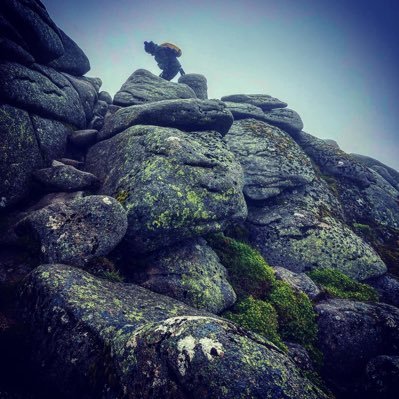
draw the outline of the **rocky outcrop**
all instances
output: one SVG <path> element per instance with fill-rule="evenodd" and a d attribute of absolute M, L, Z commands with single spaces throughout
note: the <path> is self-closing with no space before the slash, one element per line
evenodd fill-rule
<path fill-rule="evenodd" d="M 195 98 L 197 97 L 194 91 L 186 85 L 167 81 L 159 77 L 144 69 L 139 69 L 133 73 L 114 96 L 113 103 L 117 105 L 124 106 L 136 105 L 149 102 L 153 102 L 162 100 Z"/>
<path fill-rule="evenodd" d="M 367 283 L 376 289 L 379 295 L 381 301 L 390 304 L 399 308 L 399 280 L 392 275 L 387 274 L 367 281 Z"/>
<path fill-rule="evenodd" d="M 185 84 L 192 88 L 198 98 L 203 100 L 208 99 L 207 86 L 207 81 L 205 76 L 198 74 L 194 74 L 190 73 L 192 74 L 186 74 L 179 77 L 178 82 L 178 83 Z"/>
<path fill-rule="evenodd" d="M 327 378 L 339 392 L 358 391 L 362 389 L 363 376 L 366 370 L 367 363 L 378 355 L 397 355 L 399 346 L 399 309 L 385 304 L 373 304 L 336 299 L 323 302 L 315 306 L 318 314 L 319 340 L 319 346 L 324 356 L 324 367 L 327 372 Z"/>
<path fill-rule="evenodd" d="M 99 192 L 117 198 L 124 206 L 128 213 L 129 227 L 125 238 L 129 243 L 130 250 L 140 253 L 149 252 L 161 247 L 170 245 L 188 238 L 223 230 L 227 225 L 244 220 L 247 212 L 242 193 L 242 170 L 232 154 L 227 150 L 218 132 L 200 132 L 186 133 L 176 129 L 151 126 L 138 125 L 132 127 L 108 140 L 98 143 L 89 150 L 86 161 L 86 170 L 95 173 L 104 182 Z"/>
<path fill-rule="evenodd" d="M 186 131 L 215 130 L 223 134 L 227 133 L 234 119 L 222 101 L 216 100 L 182 99 L 184 100 L 165 100 L 127 107 L 117 110 L 106 122 L 104 127 L 99 133 L 99 139 L 105 139 L 113 136 L 131 126 L 138 125 L 154 125 L 168 127 L 172 127 Z"/>
<path fill-rule="evenodd" d="M 204 239 L 199 239 L 181 243 L 174 247 L 164 249 L 147 258 L 143 262 L 146 266 L 134 273 L 135 281 L 144 287 L 152 291 L 172 297 L 196 308 L 206 310 L 216 314 L 220 313 L 233 305 L 236 299 L 236 294 L 227 279 L 227 272 L 214 251 L 209 247 Z"/>
<path fill-rule="evenodd" d="M 227 101 L 224 101 L 228 109 L 232 114 L 236 121 L 243 119 L 247 119 L 251 118 L 260 120 L 265 122 L 265 114 L 261 108 L 247 103 L 239 103 Z"/>
<path fill-rule="evenodd" d="M 287 104 L 271 96 L 262 94 L 252 94 L 248 95 L 244 94 L 236 94 L 234 95 L 230 95 L 222 97 L 221 100 L 224 101 L 238 103 L 244 103 L 253 105 L 260 108 L 264 111 L 269 111 L 275 108 L 283 108 L 287 106 Z"/>
<path fill-rule="evenodd" d="M 277 108 L 279 109 L 274 109 L 265 113 L 265 121 L 284 130 L 295 136 L 299 132 L 303 129 L 304 125 L 299 115 L 296 111 L 286 108 Z"/>
<path fill-rule="evenodd" d="M 121 395 L 131 398 L 177 398 L 200 397 L 209 398 L 234 398 L 242 395 L 243 389 L 248 397 L 291 398 L 326 398 L 327 396 L 301 375 L 292 361 L 272 344 L 239 328 L 231 323 L 188 307 L 181 303 L 134 285 L 115 284 L 95 278 L 80 270 L 60 265 L 48 265 L 37 268 L 25 283 L 23 297 L 24 316 L 30 326 L 35 358 L 68 396 L 117 397 Z"/>
<path fill-rule="evenodd" d="M 62 262 L 82 267 L 92 258 L 108 254 L 121 240 L 126 232 L 127 224 L 126 214 L 122 207 L 115 199 L 104 196 L 88 196 L 68 202 L 55 202 L 39 210 L 30 213 L 17 224 L 16 231 L 20 235 L 29 237 L 36 242 L 40 250 L 41 256 L 44 262 Z"/>

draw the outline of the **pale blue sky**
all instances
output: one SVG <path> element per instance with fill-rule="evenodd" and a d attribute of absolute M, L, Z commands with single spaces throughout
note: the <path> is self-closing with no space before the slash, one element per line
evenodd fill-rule
<path fill-rule="evenodd" d="M 152 57 L 143 51 L 143 41 L 150 40 L 159 43 L 167 41 L 177 44 L 184 51 L 180 62 L 187 73 L 199 73 L 205 75 L 208 81 L 209 98 L 219 98 L 225 95 L 243 93 L 269 94 L 284 101 L 302 117 L 306 131 L 318 137 L 335 139 L 343 150 L 371 156 L 399 170 L 399 121 L 398 46 L 399 28 L 397 24 L 399 15 L 397 2 L 392 0 L 367 1 L 347 0 L 278 0 L 214 1 L 96 0 L 42 0 L 54 22 L 76 41 L 89 57 L 92 69 L 87 76 L 99 76 L 103 81 L 102 89 L 114 94 L 134 70 L 144 68 L 158 75 L 160 71 Z"/>

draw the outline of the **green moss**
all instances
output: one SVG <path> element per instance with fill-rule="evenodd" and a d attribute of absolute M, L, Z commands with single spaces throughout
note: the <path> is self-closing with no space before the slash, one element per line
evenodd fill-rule
<path fill-rule="evenodd" d="M 365 284 L 362 284 L 350 278 L 338 270 L 325 268 L 327 269 L 315 269 L 307 274 L 317 284 L 321 286 L 330 296 L 338 298 L 358 300 L 361 301 L 378 301 L 378 294 L 373 288 Z"/>
<path fill-rule="evenodd" d="M 279 340 L 284 339 L 299 343 L 311 348 L 316 339 L 317 331 L 316 316 L 310 299 L 303 293 L 298 292 L 285 282 L 276 280 L 274 270 L 268 265 L 259 252 L 246 244 L 220 234 L 207 239 L 220 258 L 223 265 L 227 268 L 230 281 L 238 297 L 238 303 L 226 316 L 244 327 L 257 332 L 264 331 L 270 336 L 265 336 L 274 342 L 279 342 L 270 338 L 271 333 L 266 329 L 264 324 L 271 324 L 269 328 L 273 331 L 274 319 L 268 309 L 272 308 L 277 316 L 278 322 L 277 330 L 280 337 Z M 264 304 L 263 308 L 260 303 Z"/>
<path fill-rule="evenodd" d="M 116 200 L 123 205 L 124 205 L 129 195 L 129 193 L 127 191 L 123 190 L 119 192 L 118 192 L 115 197 Z"/>
<path fill-rule="evenodd" d="M 278 331 L 278 322 L 276 310 L 274 308 L 271 304 L 264 301 L 255 299 L 251 295 L 245 299 L 238 302 L 234 308 L 234 312 L 226 312 L 223 316 L 247 329 L 265 336 L 269 340 L 282 349 L 285 350 L 287 349 L 282 341 Z"/>
<path fill-rule="evenodd" d="M 118 271 L 105 271 L 98 277 L 101 277 L 110 281 L 115 282 L 124 282 L 124 279 Z"/>

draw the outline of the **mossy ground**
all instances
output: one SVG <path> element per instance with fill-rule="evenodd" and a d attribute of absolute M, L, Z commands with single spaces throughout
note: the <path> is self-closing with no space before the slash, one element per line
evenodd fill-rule
<path fill-rule="evenodd" d="M 378 301 L 378 294 L 373 288 L 365 284 L 362 284 L 350 278 L 338 270 L 332 269 L 315 269 L 308 273 L 309 277 L 317 284 L 322 287 L 327 294 L 336 298 L 349 299 L 361 301 Z"/>
<path fill-rule="evenodd" d="M 276 279 L 273 269 L 268 265 L 259 252 L 244 243 L 222 235 L 215 235 L 207 240 L 219 256 L 223 265 L 227 268 L 230 281 L 237 294 L 238 301 L 231 311 L 225 313 L 224 316 L 251 330 L 262 334 L 278 346 L 282 347 L 282 340 L 287 340 L 299 343 L 307 347 L 312 346 L 316 340 L 317 331 L 316 316 L 310 299 L 304 294 L 296 291 L 286 283 Z"/>

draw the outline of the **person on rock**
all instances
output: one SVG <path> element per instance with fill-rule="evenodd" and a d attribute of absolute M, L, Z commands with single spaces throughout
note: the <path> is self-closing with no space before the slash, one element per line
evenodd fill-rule
<path fill-rule="evenodd" d="M 181 75 L 185 75 L 185 73 L 181 66 L 180 62 L 177 59 L 182 53 L 180 49 L 176 46 L 170 43 L 165 43 L 158 45 L 151 41 L 150 42 L 144 41 L 144 47 L 145 51 L 153 56 L 162 72 L 159 76 L 164 79 L 170 81 L 176 76 L 179 71 Z"/>

